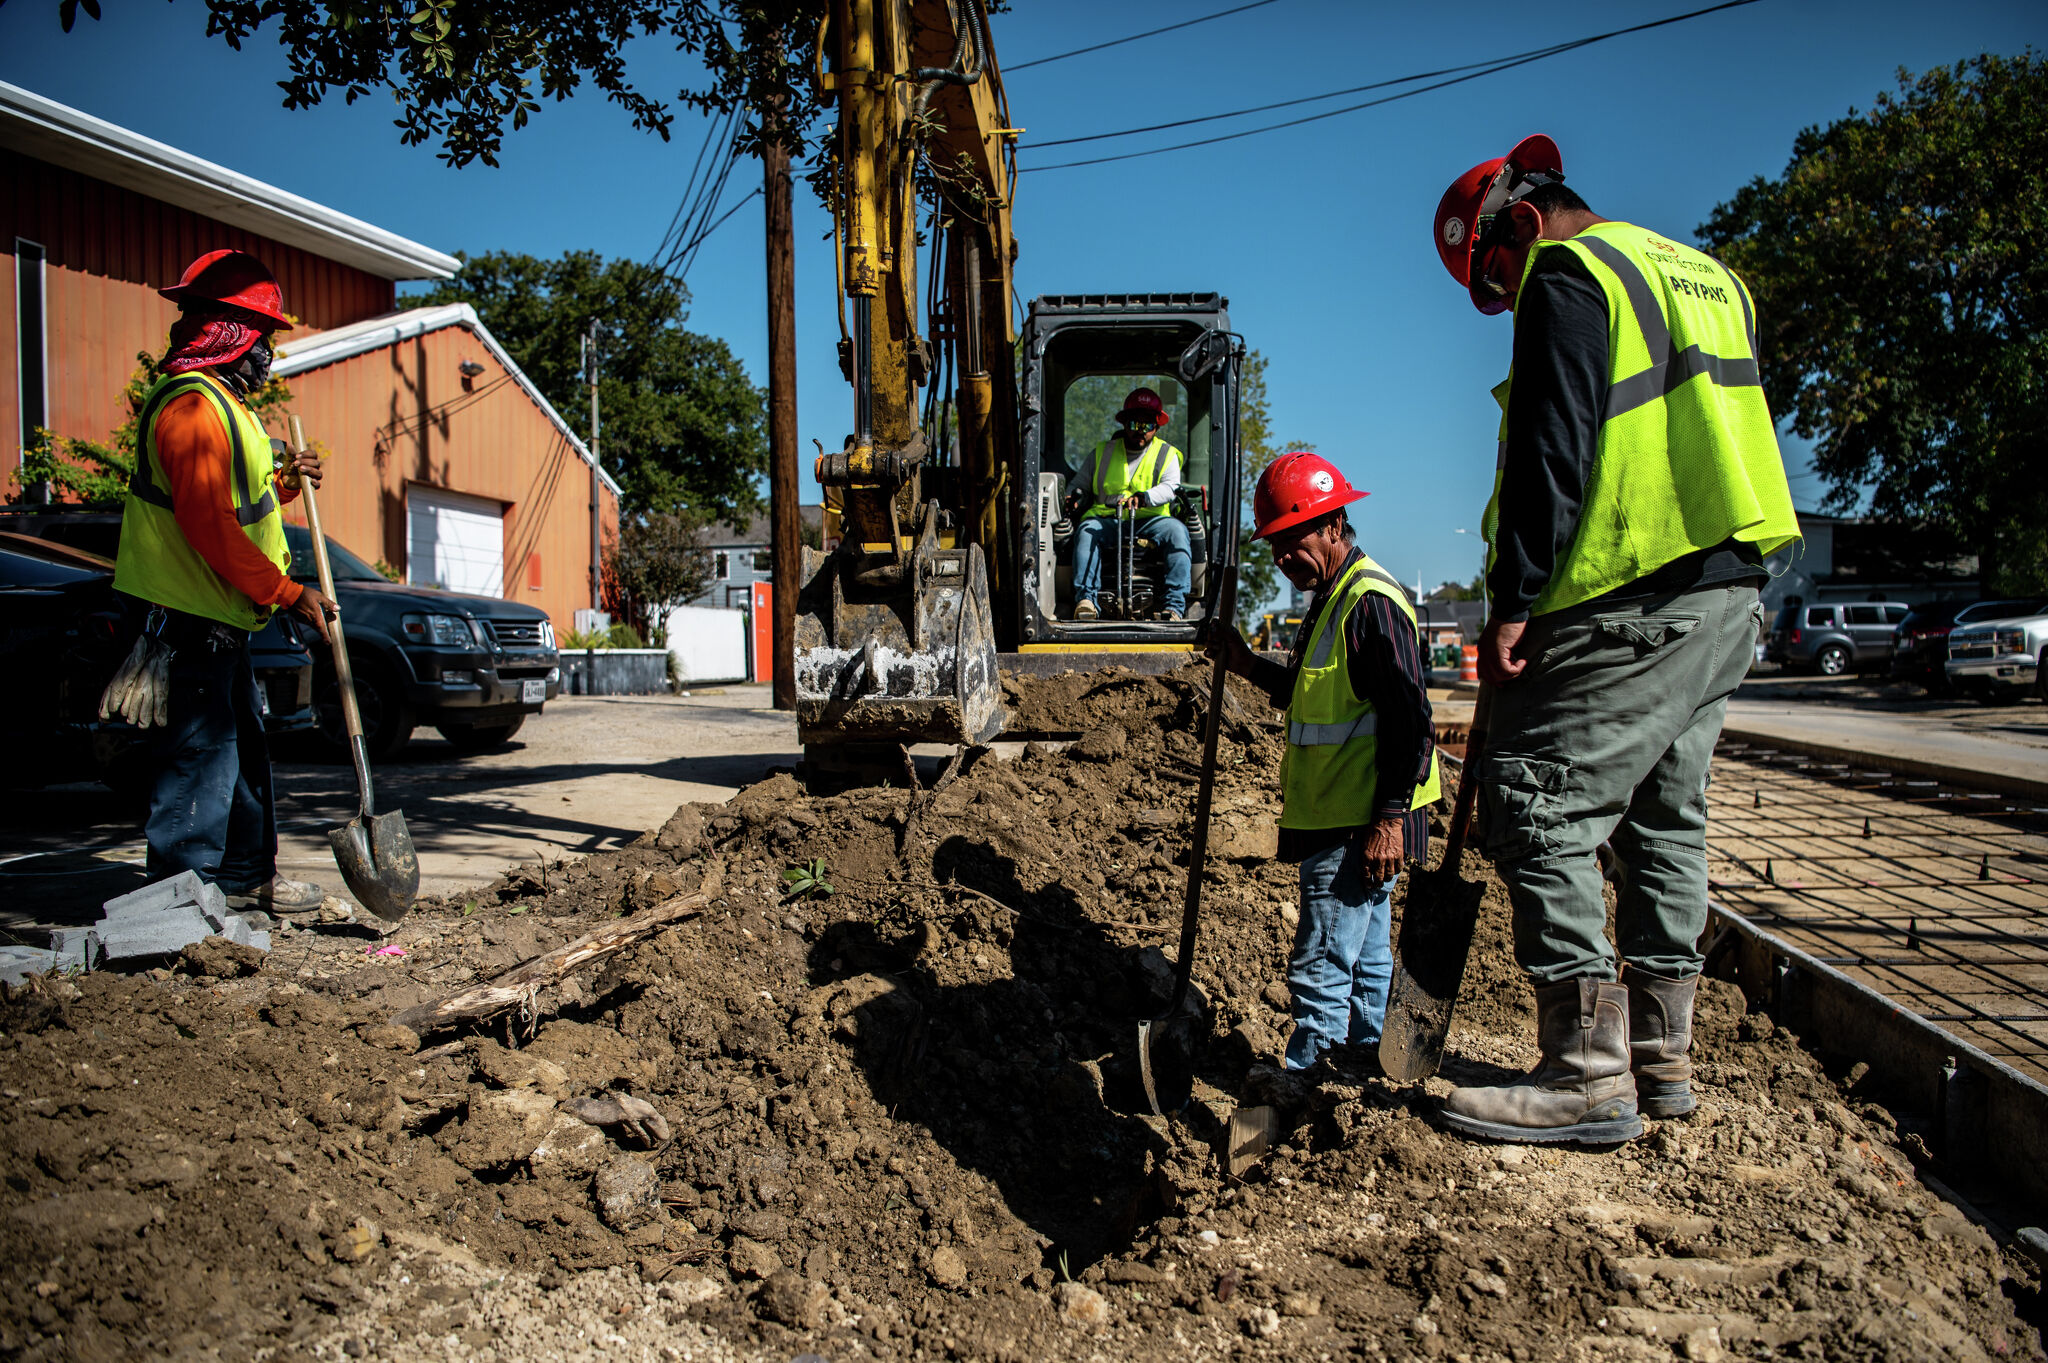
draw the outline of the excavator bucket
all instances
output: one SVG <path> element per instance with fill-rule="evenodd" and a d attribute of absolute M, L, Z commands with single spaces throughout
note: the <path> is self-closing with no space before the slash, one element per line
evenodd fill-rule
<path fill-rule="evenodd" d="M 892 563 L 805 548 L 801 562 L 805 585 L 797 602 L 795 653 L 799 737 L 806 745 L 983 744 L 1000 733 L 1005 723 L 986 569 L 979 545 L 942 550 L 932 527 L 937 519 L 935 505 L 914 548 Z"/>

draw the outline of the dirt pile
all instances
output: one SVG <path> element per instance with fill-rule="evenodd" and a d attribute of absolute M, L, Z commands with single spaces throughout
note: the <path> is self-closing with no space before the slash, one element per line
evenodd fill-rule
<path fill-rule="evenodd" d="M 1178 917 L 1205 679 L 1190 671 L 1157 679 L 1105 673 L 1020 685 L 1009 699 L 1024 725 L 1078 741 L 966 764 L 941 788 L 812 795 L 778 775 L 719 805 L 687 806 L 633 847 L 571 863 L 516 868 L 477 896 L 426 907 L 389 940 L 295 932 L 263 961 L 201 951 L 160 977 L 53 981 L 8 1000 L 0 1046 L 0 1352 L 9 1357 L 687 1357 L 964 1358 L 1465 1355 L 1484 1358 L 1806 1356 L 2039 1356 L 2038 1337 L 2013 1312 L 2008 1264 L 1984 1234 L 1921 1188 L 1884 1110 L 1856 1100 L 1727 985 L 1704 990 L 1699 1029 L 1703 1112 L 1613 1154 L 1482 1147 L 1440 1135 L 1425 1118 L 1435 1098 L 1362 1080 L 1305 1091 L 1284 1145 L 1242 1183 L 1222 1178 L 1212 1148 L 1256 1061 L 1277 1055 L 1287 1015 L 1282 973 L 1294 919 L 1293 869 L 1270 862 L 1280 737 L 1261 697 L 1235 692 L 1217 803 L 1223 823 L 1196 976 L 1212 1007 L 1187 1106 L 1169 1123 L 1141 1118 L 1132 1025 L 1164 996 Z M 715 860 L 724 890 L 706 909 L 476 1035 L 417 1038 L 387 1019 L 628 912 L 696 890 Z M 1499 886 L 1493 887 L 1448 1078 L 1469 1081 L 1527 1065 L 1530 1000 L 1509 959 Z M 818 863 L 823 888 L 792 896 L 789 868 Z"/>

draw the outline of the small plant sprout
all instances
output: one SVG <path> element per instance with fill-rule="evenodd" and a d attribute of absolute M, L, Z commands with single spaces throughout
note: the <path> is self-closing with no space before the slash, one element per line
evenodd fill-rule
<path fill-rule="evenodd" d="M 834 893 L 833 887 L 825 878 L 827 871 L 824 858 L 815 858 L 807 863 L 801 862 L 786 869 L 782 874 L 786 899 L 799 899 L 813 896 L 824 897 Z"/>

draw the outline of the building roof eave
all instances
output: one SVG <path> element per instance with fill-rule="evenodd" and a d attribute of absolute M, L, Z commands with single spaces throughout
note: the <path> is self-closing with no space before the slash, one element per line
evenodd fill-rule
<path fill-rule="evenodd" d="M 0 147 L 86 175 L 390 280 L 450 278 L 462 265 L 455 257 L 12 84 L 0 80 Z"/>
<path fill-rule="evenodd" d="M 621 495 L 621 488 L 602 467 L 561 415 L 487 329 L 470 303 L 456 303 L 401 311 L 286 342 L 272 372 L 282 379 L 306 373 L 452 326 L 460 326 L 471 332 L 535 405 L 540 408 L 573 451 L 592 468 L 615 497 Z"/>

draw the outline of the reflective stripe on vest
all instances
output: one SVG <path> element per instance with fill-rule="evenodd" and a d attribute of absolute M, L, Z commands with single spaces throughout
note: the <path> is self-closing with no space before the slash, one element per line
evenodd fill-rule
<path fill-rule="evenodd" d="M 1282 765 L 1282 827 L 1310 829 L 1359 827 L 1374 822 L 1377 781 L 1377 712 L 1351 688 L 1345 633 L 1350 616 L 1370 594 L 1381 594 L 1399 602 L 1412 625 L 1415 613 L 1398 583 L 1371 559 L 1360 554 L 1326 592 L 1312 632 L 1303 649 L 1288 710 L 1288 743 Z M 1436 800 L 1442 792 L 1439 771 L 1433 751 L 1428 774 L 1415 790 L 1410 807 L 1419 808 Z"/>
<path fill-rule="evenodd" d="M 156 448 L 156 426 L 164 407 L 174 399 L 194 392 L 204 397 L 221 423 L 232 455 L 229 494 L 236 519 L 247 539 L 284 574 L 290 571 L 291 557 L 278 498 L 272 480 L 278 447 L 255 416 L 214 379 L 200 372 L 161 379 L 146 397 L 139 414 L 136 465 L 123 515 L 114 586 L 128 595 L 249 631 L 259 630 L 272 614 L 222 577 L 184 537 Z"/>
<path fill-rule="evenodd" d="M 1755 310 L 1742 281 L 1715 259 L 1626 223 L 1598 223 L 1565 242 L 1539 242 L 1528 258 L 1530 271 L 1544 250 L 1568 250 L 1578 258 L 1604 294 L 1609 322 L 1609 374 L 1598 437 L 1573 537 L 1530 610 L 1541 615 L 1591 600 L 1697 551 L 1734 539 L 1768 555 L 1800 536 L 1771 416 L 1760 388 Z M 1491 569 L 1505 464 L 1513 374 L 1493 391 L 1502 409 L 1495 487 L 1482 523 Z"/>
<path fill-rule="evenodd" d="M 1094 452 L 1090 486 L 1095 495 L 1095 504 L 1085 514 L 1091 517 L 1118 515 L 1118 509 L 1112 503 L 1115 497 L 1128 493 L 1145 493 L 1155 487 L 1168 452 L 1179 457 L 1179 452 L 1156 435 L 1136 459 L 1130 459 L 1122 453 L 1120 438 L 1112 437 L 1098 444 Z M 1133 508 L 1134 517 L 1153 517 L 1168 514 L 1169 506 L 1163 504 Z M 1105 459 L 1113 447 L 1119 450 L 1118 458 L 1112 462 Z"/>

